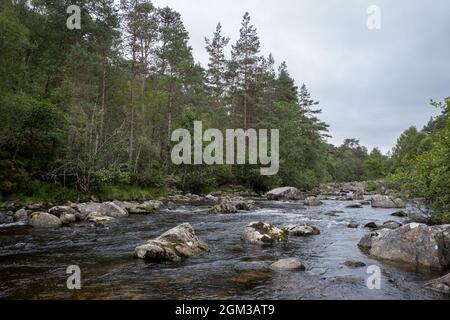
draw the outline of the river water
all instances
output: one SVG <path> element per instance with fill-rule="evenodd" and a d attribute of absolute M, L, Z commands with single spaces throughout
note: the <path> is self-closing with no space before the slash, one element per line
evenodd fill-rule
<path fill-rule="evenodd" d="M 425 282 L 441 275 L 421 272 L 367 257 L 358 250 L 357 243 L 367 230 L 362 227 L 351 229 L 347 227 L 348 223 L 355 222 L 363 225 L 373 221 L 380 224 L 387 220 L 403 221 L 389 216 L 394 210 L 374 209 L 369 206 L 359 209 L 346 209 L 349 202 L 327 201 L 320 207 L 305 207 L 299 202 L 286 202 L 258 200 L 259 210 L 228 215 L 209 215 L 207 205 L 178 205 L 173 211 L 165 210 L 153 215 L 134 215 L 102 227 L 80 224 L 53 230 L 39 230 L 26 227 L 0 228 L 0 299 L 348 299 L 446 299 L 447 297 L 423 288 Z M 134 259 L 133 254 L 135 247 L 184 222 L 189 222 L 194 228 L 198 236 L 209 245 L 210 253 L 173 263 L 156 264 Z M 312 223 L 321 230 L 321 235 L 308 237 L 290 237 L 288 242 L 266 247 L 257 247 L 241 243 L 240 236 L 247 223 L 259 220 L 281 227 L 288 224 Z M 298 258 L 306 264 L 306 272 L 277 272 L 266 268 L 271 262 L 283 258 Z M 67 268 L 71 265 L 77 265 L 81 268 L 82 290 L 67 290 Z M 373 265 L 381 268 L 381 289 L 371 291 L 365 284 L 369 276 L 366 268 Z M 349 260 L 363 262 L 367 267 L 348 268 L 344 263 Z"/>

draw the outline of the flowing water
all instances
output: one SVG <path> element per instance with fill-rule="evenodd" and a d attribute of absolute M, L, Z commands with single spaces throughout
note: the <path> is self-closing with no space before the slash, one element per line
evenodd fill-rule
<path fill-rule="evenodd" d="M 347 227 L 348 223 L 355 222 L 363 225 L 372 221 L 381 224 L 387 220 L 403 220 L 389 216 L 394 210 L 374 209 L 369 206 L 359 209 L 347 209 L 348 202 L 326 201 L 319 207 L 305 207 L 299 202 L 259 201 L 260 210 L 228 215 L 213 215 L 208 213 L 206 205 L 181 205 L 171 211 L 165 210 L 153 215 L 134 215 L 102 227 L 80 224 L 53 230 L 39 230 L 26 227 L 0 228 L 0 299 L 445 299 L 445 296 L 426 290 L 423 285 L 428 281 L 441 275 L 420 272 L 367 257 L 358 250 L 357 243 L 367 230 L 362 227 L 351 229 Z M 199 237 L 209 245 L 210 253 L 173 263 L 156 264 L 134 259 L 133 254 L 135 247 L 184 222 L 189 222 L 194 228 Z M 316 225 L 321 231 L 321 235 L 308 237 L 290 237 L 288 242 L 265 247 L 257 247 L 241 243 L 240 236 L 245 226 L 256 219 L 281 227 L 288 224 L 310 223 Z M 306 264 L 306 272 L 277 272 L 266 268 L 271 262 L 283 258 L 298 258 Z M 81 268 L 82 290 L 67 290 L 67 268 L 71 265 L 77 265 Z M 368 277 L 367 266 L 378 265 L 381 269 L 381 289 L 371 291 L 366 284 Z M 343 263 L 349 260 L 363 262 L 367 267 L 355 268 L 348 267 Z"/>

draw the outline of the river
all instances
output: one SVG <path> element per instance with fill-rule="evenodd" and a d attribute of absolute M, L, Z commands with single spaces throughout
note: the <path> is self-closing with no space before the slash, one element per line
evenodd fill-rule
<path fill-rule="evenodd" d="M 351 229 L 346 226 L 352 221 L 363 225 L 371 221 L 381 224 L 388 219 L 402 222 L 402 218 L 392 218 L 390 209 L 375 209 L 368 206 L 358 209 L 347 209 L 348 202 L 326 200 L 320 207 L 305 207 L 299 202 L 256 200 L 261 209 L 235 214 L 209 214 L 207 205 L 178 205 L 172 210 L 164 210 L 152 215 L 134 215 L 101 227 L 96 227 L 89 224 L 78 224 L 51 230 L 40 230 L 21 226 L 0 228 L 0 299 L 349 299 L 447 299 L 443 295 L 424 289 L 425 282 L 441 275 L 421 272 L 366 257 L 357 247 L 357 243 L 367 230 L 362 227 Z M 209 245 L 210 253 L 173 263 L 156 264 L 134 259 L 133 255 L 135 247 L 184 222 L 189 222 L 194 228 L 198 236 Z M 247 224 L 258 219 L 280 227 L 288 224 L 309 223 L 316 225 L 321 231 L 321 235 L 308 237 L 290 237 L 288 242 L 266 247 L 255 247 L 241 242 L 240 235 Z M 264 267 L 279 258 L 299 258 L 306 266 L 306 272 L 285 272 L 271 271 Z M 67 275 L 66 270 L 69 265 L 77 265 L 81 268 L 82 290 L 68 290 L 66 286 Z M 368 277 L 367 266 L 379 266 L 381 270 L 381 289 L 370 290 L 366 284 Z M 363 262 L 367 267 L 355 268 L 348 267 L 343 263 L 349 260 Z"/>

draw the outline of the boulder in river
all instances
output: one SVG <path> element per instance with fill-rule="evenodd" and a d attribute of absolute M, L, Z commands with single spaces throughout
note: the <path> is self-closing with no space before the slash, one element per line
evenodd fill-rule
<path fill-rule="evenodd" d="M 161 209 L 164 205 L 162 201 L 156 200 L 147 200 L 149 201 L 145 201 L 142 203 L 137 202 L 119 201 L 112 202 L 130 214 L 144 214 L 153 213 Z"/>
<path fill-rule="evenodd" d="M 210 214 L 211 213 L 218 214 L 222 213 L 223 214 L 236 213 L 239 211 L 238 210 L 234 203 L 229 199 L 222 199 L 218 204 L 209 209 Z"/>
<path fill-rule="evenodd" d="M 284 226 L 283 230 L 290 235 L 297 236 L 305 236 L 318 235 L 320 234 L 320 230 L 316 227 L 312 225 L 289 225 L 285 227 Z"/>
<path fill-rule="evenodd" d="M 382 226 L 379 228 L 384 228 L 393 230 L 401 227 L 402 225 L 401 223 L 394 221 L 388 221 L 384 222 Z"/>
<path fill-rule="evenodd" d="M 14 213 L 14 220 L 17 222 L 27 223 L 28 221 L 28 211 L 23 208 L 21 209 L 20 209 Z"/>
<path fill-rule="evenodd" d="M 323 203 L 316 197 L 309 197 L 305 199 L 305 205 L 310 206 L 319 206 Z"/>
<path fill-rule="evenodd" d="M 364 200 L 364 192 L 363 190 L 359 190 L 355 192 L 354 192 L 352 196 L 352 199 L 356 201 L 357 200 Z"/>
<path fill-rule="evenodd" d="M 209 212 L 217 214 L 221 213 L 225 214 L 230 213 L 236 213 L 240 210 L 245 211 L 249 211 L 258 208 L 253 200 L 247 200 L 243 198 L 239 197 L 234 198 L 224 198 L 216 205 L 209 209 Z"/>
<path fill-rule="evenodd" d="M 7 224 L 14 223 L 14 213 L 10 211 L 8 212 L 0 212 L 0 224 Z"/>
<path fill-rule="evenodd" d="M 280 270 L 304 270 L 306 269 L 303 263 L 299 260 L 294 258 L 289 258 L 291 259 L 281 259 L 275 262 L 271 265 L 271 269 Z"/>
<path fill-rule="evenodd" d="M 287 236 L 286 232 L 272 225 L 265 223 L 261 221 L 251 222 L 245 229 L 241 237 L 242 241 L 257 245 L 273 244 L 278 242 L 287 241 Z"/>
<path fill-rule="evenodd" d="M 202 253 L 208 251 L 208 246 L 196 236 L 195 232 L 191 225 L 187 223 L 178 226 L 166 232 L 156 239 L 151 240 L 135 249 L 135 257 L 146 260 L 158 262 L 163 261 L 178 261 L 182 258 L 185 258 L 201 254 Z"/>
<path fill-rule="evenodd" d="M 270 191 L 266 194 L 267 198 L 270 200 L 302 200 L 305 198 L 303 194 L 299 189 L 292 187 L 280 187 L 282 188 L 277 188 Z"/>
<path fill-rule="evenodd" d="M 98 216 L 108 216 L 114 218 L 119 218 L 128 216 L 128 212 L 124 209 L 120 207 L 116 204 L 112 202 L 97 203 L 93 202 L 83 203 L 75 205 L 76 210 L 79 212 L 78 216 L 83 220 L 87 218 L 89 214 L 94 213 Z"/>
<path fill-rule="evenodd" d="M 63 224 L 68 224 L 76 222 L 77 219 L 75 214 L 67 213 L 62 213 L 59 218 Z"/>
<path fill-rule="evenodd" d="M 435 291 L 446 294 L 450 294 L 450 273 L 440 278 L 429 281 L 426 285 L 427 288 L 432 290 Z"/>
<path fill-rule="evenodd" d="M 430 227 L 424 224 L 411 223 L 394 230 L 387 229 L 383 229 L 371 232 L 365 235 L 360 241 L 358 245 L 360 249 L 371 256 L 382 259 L 410 264 L 416 267 L 425 268 L 433 270 L 445 270 L 450 268 L 450 231 L 450 225 L 443 225 Z"/>
<path fill-rule="evenodd" d="M 374 222 L 370 222 L 368 223 L 364 226 L 365 228 L 374 229 L 378 229 L 378 225 Z"/>
<path fill-rule="evenodd" d="M 32 213 L 29 219 L 29 225 L 35 228 L 55 228 L 63 226 L 61 220 L 57 217 L 51 214 L 44 212 L 35 212 L 33 213 Z"/>
<path fill-rule="evenodd" d="M 63 214 L 76 215 L 77 213 L 74 209 L 69 206 L 57 206 L 49 209 L 48 212 L 49 213 L 58 217 L 59 217 Z"/>
<path fill-rule="evenodd" d="M 372 198 L 371 203 L 372 201 L 372 207 L 377 208 L 405 208 L 406 206 L 404 202 L 400 199 L 399 198 L 395 199 L 389 196 L 385 195 L 373 195 Z"/>
<path fill-rule="evenodd" d="M 348 224 L 347 227 L 351 229 L 357 229 L 359 226 L 359 224 L 352 222 Z"/>

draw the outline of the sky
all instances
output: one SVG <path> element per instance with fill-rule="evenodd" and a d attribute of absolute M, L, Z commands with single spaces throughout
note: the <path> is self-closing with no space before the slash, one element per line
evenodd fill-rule
<path fill-rule="evenodd" d="M 285 60 L 290 73 L 298 85 L 305 83 L 323 111 L 321 118 L 330 125 L 331 143 L 339 146 L 345 138 L 356 138 L 370 150 L 376 147 L 386 153 L 394 146 L 397 138 L 409 126 L 414 125 L 421 129 L 437 111 L 429 105 L 430 99 L 441 101 L 450 94 L 450 1 L 443 0 L 235 0 L 153 0 L 154 4 L 159 7 L 168 6 L 179 12 L 190 35 L 190 43 L 196 60 L 206 67 L 208 62 L 208 55 L 205 49 L 205 36 L 211 37 L 218 22 L 222 23 L 223 34 L 231 38 L 229 49 L 236 42 L 244 13 L 248 11 L 257 30 L 261 43 L 261 55 L 272 53 L 278 65 Z M 380 8 L 380 29 L 370 30 L 367 26 L 367 20 L 372 16 L 366 12 L 371 4 Z"/>

